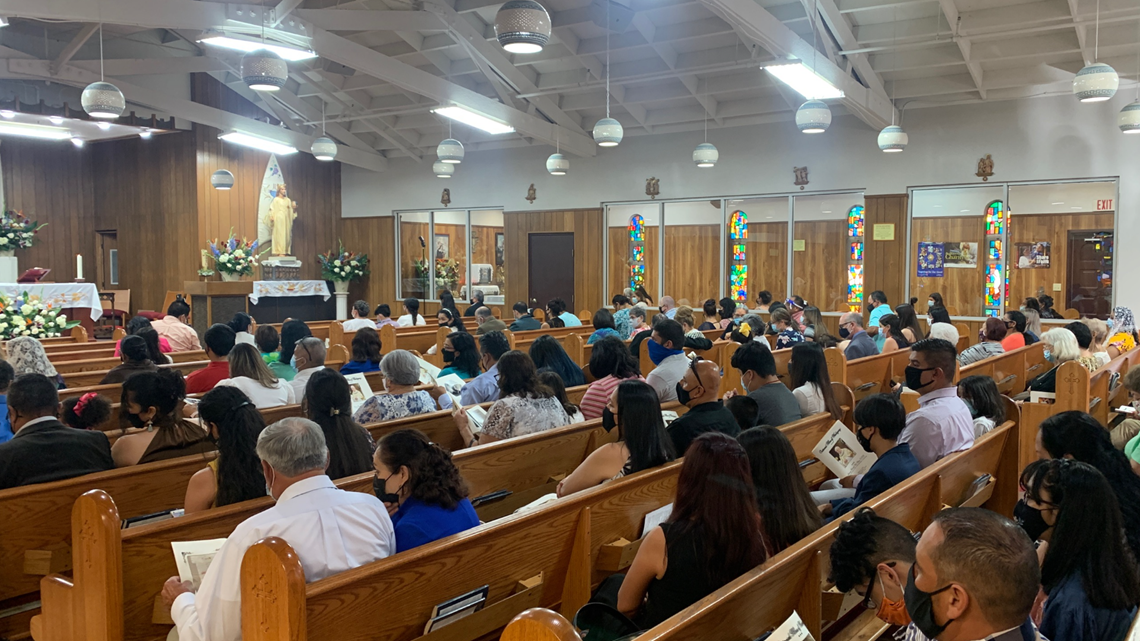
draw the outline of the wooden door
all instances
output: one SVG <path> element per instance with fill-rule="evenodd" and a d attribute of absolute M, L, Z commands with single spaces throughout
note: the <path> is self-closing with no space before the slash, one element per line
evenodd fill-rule
<path fill-rule="evenodd" d="M 1111 287 L 1113 272 L 1113 230 L 1084 230 L 1082 231 L 1070 231 L 1068 235 L 1066 280 L 1065 285 L 1065 307 L 1075 309 L 1084 317 L 1094 317 L 1105 318 L 1110 316 L 1111 308 Z M 1063 301 L 1056 301 L 1056 307 Z"/>
<path fill-rule="evenodd" d="M 548 301 L 554 298 L 560 298 L 566 302 L 568 312 L 576 313 L 575 299 L 574 234 L 570 233 L 531 233 L 528 237 L 528 271 L 529 277 L 528 300 L 531 307 L 545 307 Z"/>
<path fill-rule="evenodd" d="M 117 231 L 97 231 L 97 248 L 95 281 L 100 289 L 113 289 L 118 287 L 119 281 L 119 261 L 117 242 Z"/>

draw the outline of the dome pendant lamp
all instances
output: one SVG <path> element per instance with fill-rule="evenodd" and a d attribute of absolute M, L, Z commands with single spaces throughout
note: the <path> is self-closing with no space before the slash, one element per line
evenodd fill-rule
<path fill-rule="evenodd" d="M 437 147 L 437 157 L 440 163 L 455 164 L 460 164 L 464 158 L 465 152 L 464 148 L 461 142 L 450 137 L 452 134 L 450 120 L 448 122 L 449 138 L 442 141 Z"/>
<path fill-rule="evenodd" d="M 509 0 L 500 7 L 495 17 L 494 29 L 498 42 L 509 53 L 524 54 L 539 53 L 549 41 L 552 26 L 550 16 L 544 7 L 534 0 Z"/>
<path fill-rule="evenodd" d="M 556 136 L 556 153 L 549 156 L 546 162 L 546 168 L 549 173 L 554 176 L 562 176 L 567 174 L 569 169 L 569 159 L 560 153 L 559 141 Z"/>
<path fill-rule="evenodd" d="M 598 121 L 593 128 L 592 134 L 595 141 L 601 147 L 615 147 L 619 145 L 624 135 L 622 125 L 617 120 L 610 117 L 610 32 L 611 28 L 610 21 L 609 3 L 607 0 L 606 53 L 606 117 Z"/>
<path fill-rule="evenodd" d="M 813 98 L 803 103 L 797 110 L 795 117 L 796 125 L 803 134 L 815 134 L 824 133 L 829 127 L 832 121 L 832 114 L 828 105 L 820 100 Z M 816 46 L 816 40 L 815 21 L 812 19 L 813 45 L 813 71 L 815 66 Z M 817 7 L 815 15 L 819 15 Z"/>
<path fill-rule="evenodd" d="M 257 91 L 274 92 L 279 90 L 285 86 L 288 75 L 288 69 L 286 61 L 273 51 L 262 48 L 247 53 L 241 58 L 240 71 L 244 82 L 251 89 Z M 261 40 L 264 47 L 265 37 L 265 17 L 264 10 L 261 17 L 262 27 Z"/>
<path fill-rule="evenodd" d="M 455 165 L 440 161 L 438 161 L 433 164 L 433 171 L 437 178 L 448 178 L 452 177 L 455 171 Z"/>
<path fill-rule="evenodd" d="M 224 169 L 220 169 L 212 173 L 210 180 L 212 187 L 218 190 L 229 190 L 233 187 L 235 180 L 235 176 L 229 171 Z"/>
<path fill-rule="evenodd" d="M 334 160 L 338 152 L 338 148 L 334 140 L 325 135 L 325 104 L 322 99 L 322 136 L 318 138 L 312 143 L 311 150 L 314 157 L 320 161 L 330 161 Z"/>
<path fill-rule="evenodd" d="M 719 158 L 719 152 L 715 146 L 707 142 L 707 123 L 708 113 L 706 109 L 704 121 L 705 139 L 703 143 L 697 145 L 692 154 L 692 159 L 698 168 L 709 168 L 714 167 Z"/>
<path fill-rule="evenodd" d="M 1099 53 L 1099 0 L 1097 0 L 1096 19 L 1096 31 L 1094 49 L 1094 62 L 1081 69 L 1074 78 L 1073 85 L 1073 92 L 1080 102 L 1084 103 L 1108 101 L 1115 95 L 1119 85 L 1119 77 L 1117 73 L 1111 66 L 1097 61 Z"/>
<path fill-rule="evenodd" d="M 85 112 L 93 118 L 102 119 L 114 119 L 120 117 L 126 106 L 124 94 L 114 85 L 104 81 L 103 64 L 103 50 L 102 23 L 99 27 L 100 35 L 100 72 L 101 80 L 86 86 L 81 95 L 81 104 Z"/>
<path fill-rule="evenodd" d="M 1119 114 L 1118 123 L 1120 130 L 1126 134 L 1140 134 L 1140 48 L 1137 52 L 1137 96 L 1136 100 L 1125 106 Z"/>

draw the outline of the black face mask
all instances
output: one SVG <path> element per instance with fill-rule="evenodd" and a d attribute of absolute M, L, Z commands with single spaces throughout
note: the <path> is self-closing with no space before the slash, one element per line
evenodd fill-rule
<path fill-rule="evenodd" d="M 907 611 L 916 627 L 929 639 L 936 639 L 954 619 L 949 619 L 943 624 L 937 624 L 934 617 L 933 606 L 933 596 L 950 588 L 954 584 L 949 584 L 940 589 L 933 592 L 924 592 L 915 587 L 915 572 L 913 565 L 904 592 L 904 598 Z"/>
<path fill-rule="evenodd" d="M 689 391 L 683 388 L 682 382 L 678 382 L 676 386 L 676 393 L 678 398 L 678 402 L 684 405 L 688 405 L 691 400 L 691 395 Z"/>
<path fill-rule="evenodd" d="M 1023 528 L 1032 541 L 1038 540 L 1047 531 L 1052 527 L 1045 522 L 1040 509 L 1031 507 L 1026 503 L 1025 499 L 1021 499 L 1017 503 L 1013 512 L 1015 521 Z"/>
<path fill-rule="evenodd" d="M 399 504 L 399 497 L 398 493 L 390 493 L 386 491 L 386 481 L 389 479 L 380 479 L 378 476 L 373 479 L 373 489 L 374 493 L 379 500 L 384 503 Z"/>
<path fill-rule="evenodd" d="M 919 368 L 908 365 L 905 369 L 905 376 L 906 386 L 912 390 L 917 391 L 932 384 L 933 380 L 925 384 L 921 382 L 922 373 L 926 371 L 930 371 L 938 368 Z"/>
<path fill-rule="evenodd" d="M 449 364 L 453 362 L 455 358 L 455 351 L 451 350 L 444 349 L 442 352 L 442 357 L 444 362 Z"/>
<path fill-rule="evenodd" d="M 839 330 L 839 335 L 841 339 L 846 339 L 850 337 L 850 333 L 846 326 L 842 326 Z"/>
<path fill-rule="evenodd" d="M 612 431 L 617 425 L 615 416 L 608 407 L 604 407 L 602 415 L 602 425 L 607 432 Z"/>
<path fill-rule="evenodd" d="M 872 452 L 870 439 L 863 436 L 862 433 L 864 428 L 856 431 L 855 434 L 857 440 L 860 446 L 868 453 Z"/>
<path fill-rule="evenodd" d="M 138 428 L 146 428 L 147 422 L 143 421 L 139 415 L 127 412 L 126 416 L 128 421 L 133 427 Z"/>

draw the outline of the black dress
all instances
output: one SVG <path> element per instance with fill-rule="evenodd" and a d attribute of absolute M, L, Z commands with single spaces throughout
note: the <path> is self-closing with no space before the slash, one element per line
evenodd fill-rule
<path fill-rule="evenodd" d="M 707 564 L 704 538 L 699 526 L 682 528 L 680 523 L 666 523 L 661 525 L 666 538 L 667 554 L 667 569 L 662 579 L 653 579 L 648 587 L 646 604 L 641 618 L 638 622 L 643 629 L 650 629 L 715 591 L 719 586 L 713 586 L 705 570 Z"/>

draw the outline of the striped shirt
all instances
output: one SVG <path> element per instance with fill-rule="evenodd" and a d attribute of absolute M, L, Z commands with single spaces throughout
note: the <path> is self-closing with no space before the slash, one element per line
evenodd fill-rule
<path fill-rule="evenodd" d="M 590 384 L 583 397 L 580 407 L 580 411 L 587 420 L 600 418 L 614 389 L 622 382 L 626 380 L 634 380 L 645 381 L 641 376 L 627 379 L 618 379 L 613 376 L 609 375 Z"/>

